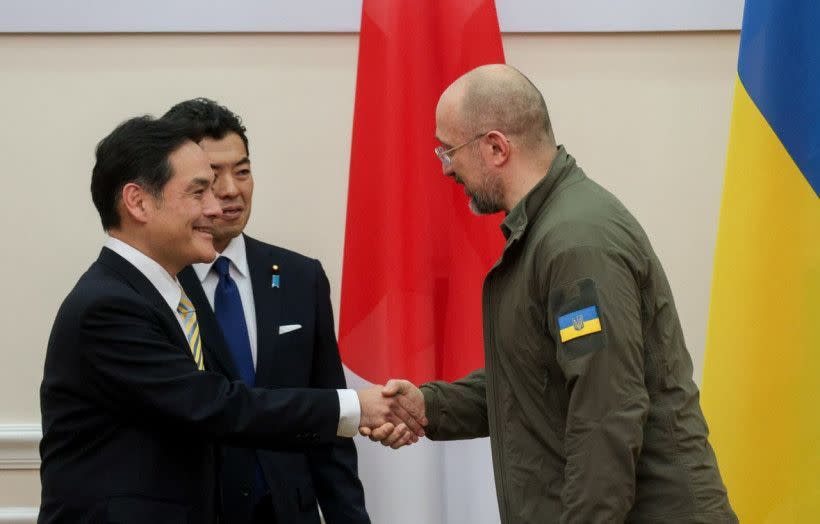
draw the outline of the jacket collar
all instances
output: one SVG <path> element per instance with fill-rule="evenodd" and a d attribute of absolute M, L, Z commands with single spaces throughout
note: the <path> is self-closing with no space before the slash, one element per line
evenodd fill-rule
<path fill-rule="evenodd" d="M 179 348 L 188 348 L 188 342 L 179 324 L 176 314 L 169 306 L 167 301 L 152 282 L 135 266 L 119 254 L 108 247 L 103 247 L 98 258 L 98 262 L 117 273 L 128 285 L 154 306 L 157 310 L 166 320 L 168 325 L 175 334 Z M 193 359 L 188 350 L 186 353 Z"/>
<path fill-rule="evenodd" d="M 161 296 L 171 311 L 176 311 L 180 301 L 181 293 L 181 288 L 175 276 L 171 275 L 157 262 L 134 247 L 114 237 L 107 236 L 104 247 L 123 258 L 141 273 Z"/>
<path fill-rule="evenodd" d="M 509 243 L 513 238 L 521 235 L 540 212 L 550 196 L 554 193 L 556 189 L 568 176 L 576 166 L 576 160 L 568 153 L 562 144 L 558 149 L 555 157 L 546 175 L 514 206 L 501 225 L 502 232 Z"/>
<path fill-rule="evenodd" d="M 282 288 L 274 288 L 271 281 L 273 264 L 281 264 L 272 246 L 261 242 L 245 235 L 245 244 L 256 312 L 257 330 L 257 362 L 256 371 L 257 383 L 269 383 L 274 370 L 275 356 L 283 296 L 291 268 L 281 267 L 282 283 Z"/>

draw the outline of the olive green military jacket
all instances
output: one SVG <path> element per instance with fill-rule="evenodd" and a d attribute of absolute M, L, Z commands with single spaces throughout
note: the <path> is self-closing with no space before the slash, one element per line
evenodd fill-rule
<path fill-rule="evenodd" d="M 736 522 L 711 446 L 693 378 L 693 369 L 667 279 L 643 229 L 615 197 L 588 178 L 561 146 L 548 173 L 509 214 L 501 227 L 507 240 L 502 256 L 485 278 L 483 293 L 485 367 L 454 383 L 434 382 L 422 385 L 429 425 L 426 434 L 435 441 L 490 436 L 499 509 L 502 523 Z"/>

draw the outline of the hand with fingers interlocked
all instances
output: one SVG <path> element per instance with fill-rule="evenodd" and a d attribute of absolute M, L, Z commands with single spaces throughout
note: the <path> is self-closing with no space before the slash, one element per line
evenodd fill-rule
<path fill-rule="evenodd" d="M 373 441 L 395 449 L 417 442 L 419 437 L 424 436 L 423 426 L 427 425 L 424 398 L 420 390 L 408 380 L 390 379 L 385 386 L 379 388 L 379 392 L 382 398 L 389 401 L 392 416 L 385 417 L 387 421 L 381 424 L 366 424 L 363 414 L 360 430 L 360 434 L 368 437 Z"/>

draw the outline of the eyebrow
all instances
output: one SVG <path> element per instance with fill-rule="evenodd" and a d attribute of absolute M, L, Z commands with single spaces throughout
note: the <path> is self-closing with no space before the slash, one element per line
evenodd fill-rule
<path fill-rule="evenodd" d="M 232 164 L 231 167 L 236 167 L 245 164 L 251 164 L 250 160 L 248 156 L 245 156 L 238 161 Z M 217 168 L 223 165 L 226 165 L 223 163 L 211 163 L 210 165 L 212 169 Z"/>
<path fill-rule="evenodd" d="M 187 190 L 189 191 L 199 187 L 208 187 L 212 184 L 212 180 L 207 178 L 203 178 L 197 177 L 192 180 L 189 184 Z"/>

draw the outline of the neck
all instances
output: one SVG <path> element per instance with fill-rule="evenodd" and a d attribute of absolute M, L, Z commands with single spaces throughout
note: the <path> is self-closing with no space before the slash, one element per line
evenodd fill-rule
<path fill-rule="evenodd" d="M 214 239 L 213 244 L 214 244 L 214 248 L 218 255 L 222 254 L 226 248 L 229 243 L 231 239 L 219 239 L 221 240 Z"/>
<path fill-rule="evenodd" d="M 217 255 L 221 255 L 230 243 L 237 235 L 231 237 L 227 237 L 216 239 L 218 238 L 214 237 L 213 243 L 215 251 L 217 252 Z M 239 233 L 240 235 L 243 233 Z"/>
<path fill-rule="evenodd" d="M 161 256 L 152 248 L 150 243 L 138 236 L 127 232 L 121 229 L 111 229 L 107 231 L 108 235 L 125 243 L 136 249 L 156 262 L 174 278 L 183 268 L 163 260 Z"/>
<path fill-rule="evenodd" d="M 516 175 L 509 179 L 508 185 L 505 192 L 505 210 L 508 214 L 533 188 L 537 184 L 546 176 L 557 154 L 558 148 L 554 145 L 550 145 L 538 152 L 538 154 L 528 158 L 522 158 L 519 165 L 514 165 L 510 166 L 511 170 Z"/>

